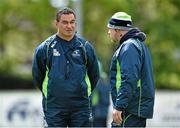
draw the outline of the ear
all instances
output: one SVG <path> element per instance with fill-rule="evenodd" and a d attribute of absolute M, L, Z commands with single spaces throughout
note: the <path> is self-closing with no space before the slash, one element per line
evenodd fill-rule
<path fill-rule="evenodd" d="M 57 23 L 56 22 L 58 21 L 54 20 L 51 22 L 52 27 L 55 28 L 57 27 Z"/>
<path fill-rule="evenodd" d="M 58 25 L 58 21 L 56 20 L 54 20 L 54 25 L 57 26 Z"/>
<path fill-rule="evenodd" d="M 122 35 L 124 34 L 120 33 L 120 37 L 124 36 Z"/>

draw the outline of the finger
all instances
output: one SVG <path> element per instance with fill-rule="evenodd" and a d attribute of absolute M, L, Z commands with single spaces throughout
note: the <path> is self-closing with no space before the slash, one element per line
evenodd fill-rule
<path fill-rule="evenodd" d="M 115 113 L 113 113 L 113 118 L 114 122 L 117 122 L 117 114 Z"/>
<path fill-rule="evenodd" d="M 122 122 L 122 118 L 120 113 L 117 114 L 118 117 L 117 118 L 119 122 Z"/>
<path fill-rule="evenodd" d="M 117 123 L 120 123 L 122 121 L 120 113 L 117 113 L 117 117 L 116 115 L 117 119 Z"/>
<path fill-rule="evenodd" d="M 115 112 L 113 117 L 115 118 L 113 118 L 116 123 L 120 123 L 121 121 L 120 114 L 117 112 Z"/>

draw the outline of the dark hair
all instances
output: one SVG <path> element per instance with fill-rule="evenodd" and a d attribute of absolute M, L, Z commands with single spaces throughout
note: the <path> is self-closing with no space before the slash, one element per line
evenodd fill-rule
<path fill-rule="evenodd" d="M 75 10 L 73 10 L 70 8 L 64 7 L 66 8 L 64 8 L 60 10 L 56 13 L 56 21 L 60 21 L 59 20 L 61 16 L 61 15 L 66 14 L 73 14 L 76 19 L 76 15 L 74 11 Z"/>

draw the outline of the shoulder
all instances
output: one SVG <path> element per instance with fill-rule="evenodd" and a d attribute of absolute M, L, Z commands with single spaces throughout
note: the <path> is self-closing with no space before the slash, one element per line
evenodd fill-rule
<path fill-rule="evenodd" d="M 45 45 L 49 46 L 51 43 L 52 42 L 55 40 L 56 36 L 56 34 L 53 35 L 49 37 L 43 42 L 41 43 L 44 45 Z"/>
<path fill-rule="evenodd" d="M 56 37 L 55 33 L 54 35 L 50 36 L 47 38 L 36 47 L 37 50 L 42 50 L 47 48 Z"/>
<path fill-rule="evenodd" d="M 131 38 L 129 39 L 123 43 L 122 44 L 122 50 L 124 51 L 128 51 L 133 49 L 137 49 L 140 50 L 141 48 L 141 42 L 135 39 Z"/>
<path fill-rule="evenodd" d="M 133 45 L 130 39 L 127 40 L 118 46 L 117 50 L 115 51 L 114 55 L 116 58 L 121 54 L 123 54 L 127 52 L 131 51 L 131 50 L 133 47 Z"/>
<path fill-rule="evenodd" d="M 87 40 L 83 37 L 79 36 L 77 36 L 77 40 L 87 49 L 94 49 L 92 44 Z"/>
<path fill-rule="evenodd" d="M 127 56 L 126 57 L 128 56 L 132 58 L 133 57 L 141 56 L 142 52 L 142 47 L 140 43 L 142 43 L 137 41 L 139 40 L 133 39 L 128 39 L 128 40 L 122 43 L 121 46 L 120 51 L 119 49 L 119 54 L 117 54 L 121 57 L 120 58 L 123 56 Z"/>

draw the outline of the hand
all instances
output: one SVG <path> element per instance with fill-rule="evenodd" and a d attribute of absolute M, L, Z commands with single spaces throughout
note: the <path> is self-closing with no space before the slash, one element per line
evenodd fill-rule
<path fill-rule="evenodd" d="M 122 122 L 122 111 L 119 111 L 115 109 L 113 109 L 113 121 L 117 123 L 117 124 L 121 124 Z"/>

